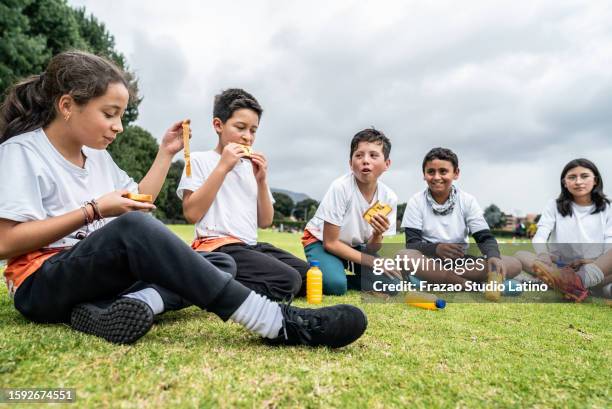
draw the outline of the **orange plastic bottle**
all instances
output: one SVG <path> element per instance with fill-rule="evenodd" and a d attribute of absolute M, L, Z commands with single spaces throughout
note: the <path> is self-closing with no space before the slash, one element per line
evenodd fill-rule
<path fill-rule="evenodd" d="M 422 292 L 413 291 L 409 291 L 405 297 L 405 301 L 408 305 L 420 308 L 432 310 L 436 310 L 445 308 L 446 304 L 445 300 L 439 298 L 433 294 L 426 293 Z"/>
<path fill-rule="evenodd" d="M 502 275 L 496 269 L 494 265 L 490 271 L 489 270 L 488 277 L 488 285 L 494 285 L 496 286 L 502 283 L 503 279 Z M 501 292 L 498 290 L 486 290 L 485 293 L 485 299 L 495 302 L 499 301 L 501 297 Z"/>
<path fill-rule="evenodd" d="M 307 302 L 313 304 L 318 304 L 322 302 L 323 294 L 323 288 L 322 273 L 319 268 L 320 264 L 319 261 L 314 260 L 310 262 L 310 268 L 307 273 L 306 282 L 306 292 Z"/>

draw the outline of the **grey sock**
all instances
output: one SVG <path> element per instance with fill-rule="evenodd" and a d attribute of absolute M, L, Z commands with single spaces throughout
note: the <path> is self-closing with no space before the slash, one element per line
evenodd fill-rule
<path fill-rule="evenodd" d="M 124 295 L 124 297 L 135 299 L 145 302 L 151 309 L 155 315 L 160 314 L 164 311 L 164 304 L 160 294 L 153 288 L 148 287 L 142 290 Z"/>
<path fill-rule="evenodd" d="M 282 326 L 282 322 L 283 318 L 280 306 L 275 302 L 269 300 L 264 296 L 251 292 L 244 302 L 240 306 L 231 316 L 230 320 L 242 325 L 249 330 L 258 334 L 266 338 L 276 338 Z"/>

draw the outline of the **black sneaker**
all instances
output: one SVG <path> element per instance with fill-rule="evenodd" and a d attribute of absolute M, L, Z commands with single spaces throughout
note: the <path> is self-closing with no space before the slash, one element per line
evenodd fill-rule
<path fill-rule="evenodd" d="M 153 323 L 154 314 L 150 307 L 142 301 L 125 297 L 121 297 L 104 306 L 98 305 L 90 303 L 80 304 L 73 308 L 71 316 L 71 326 L 76 330 L 89 334 L 95 335 L 113 343 L 124 344 L 129 344 L 133 343 L 147 333 L 150 329 Z"/>
<path fill-rule="evenodd" d="M 280 304 L 283 316 L 283 327 L 280 331 L 278 337 L 269 341 L 275 344 L 321 346 L 336 348 L 342 347 L 355 341 L 365 332 L 367 325 L 367 318 L 364 312 L 360 309 L 351 305 L 343 304 L 315 309 L 294 307 L 289 304 Z"/>

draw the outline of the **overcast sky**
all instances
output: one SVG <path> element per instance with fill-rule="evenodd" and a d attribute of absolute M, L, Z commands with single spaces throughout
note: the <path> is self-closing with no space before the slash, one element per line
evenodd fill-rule
<path fill-rule="evenodd" d="M 270 186 L 305 193 L 320 200 L 332 180 L 348 171 L 349 142 L 356 131 L 372 125 L 388 134 L 393 144 L 391 168 L 382 178 L 405 201 L 424 186 L 420 164 L 425 153 L 434 146 L 450 147 L 459 155 L 461 172 L 459 186 L 476 196 L 483 208 L 493 202 L 514 215 L 541 211 L 547 200 L 559 194 L 559 175 L 566 162 L 577 157 L 588 157 L 600 167 L 608 195 L 612 194 L 612 10 L 609 1 L 484 1 L 478 2 L 434 1 L 361 2 L 355 1 L 206 1 L 68 0 L 72 6 L 83 6 L 106 25 L 139 80 L 143 100 L 137 123 L 159 138 L 171 122 L 187 117 L 193 118 L 193 150 L 213 149 L 218 139 L 211 127 L 213 95 L 228 87 L 242 87 L 254 94 L 265 110 L 254 147 L 268 156 Z"/>

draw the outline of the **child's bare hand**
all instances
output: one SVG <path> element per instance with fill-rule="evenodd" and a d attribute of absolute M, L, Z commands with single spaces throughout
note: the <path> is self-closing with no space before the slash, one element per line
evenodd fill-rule
<path fill-rule="evenodd" d="M 157 207 L 150 203 L 145 203 L 132 200 L 122 196 L 130 192 L 127 190 L 121 190 L 108 193 L 95 200 L 97 201 L 99 210 L 103 217 L 114 217 L 119 216 L 130 211 L 140 210 L 141 211 L 152 211 Z"/>
<path fill-rule="evenodd" d="M 164 135 L 160 144 L 160 148 L 159 149 L 164 151 L 173 156 L 177 153 L 184 148 L 183 139 L 183 135 L 182 120 L 171 125 Z M 191 137 L 191 128 L 190 130 L 190 139 Z"/>
<path fill-rule="evenodd" d="M 222 152 L 221 158 L 218 166 L 222 167 L 225 172 L 230 172 L 238 162 L 241 158 L 246 156 L 246 153 L 241 145 L 236 143 L 230 143 L 225 146 Z"/>
<path fill-rule="evenodd" d="M 260 153 L 252 152 L 251 156 L 250 156 L 253 167 L 254 174 L 257 182 L 259 183 L 265 181 L 267 176 L 267 160 L 264 155 Z"/>
<path fill-rule="evenodd" d="M 436 247 L 436 255 L 444 259 L 455 259 L 459 258 L 464 257 L 464 247 L 462 244 L 446 243 L 439 243 Z"/>
<path fill-rule="evenodd" d="M 387 217 L 381 214 L 377 213 L 372 216 L 369 223 L 372 226 L 374 235 L 382 236 L 390 227 L 390 223 Z"/>

